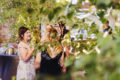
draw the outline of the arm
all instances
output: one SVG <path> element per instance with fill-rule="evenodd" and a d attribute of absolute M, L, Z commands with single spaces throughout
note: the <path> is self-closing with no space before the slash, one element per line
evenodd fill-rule
<path fill-rule="evenodd" d="M 66 46 L 64 47 L 65 51 L 64 51 L 66 55 L 66 58 L 68 58 L 70 53 L 70 46 Z"/>
<path fill-rule="evenodd" d="M 70 37 L 69 33 L 65 35 L 63 39 L 63 43 L 62 41 L 63 45 L 64 51 L 66 55 L 66 58 L 68 58 L 70 53 Z"/>
<path fill-rule="evenodd" d="M 39 53 L 36 55 L 35 64 L 35 69 L 36 69 L 40 68 L 41 58 L 41 53 Z"/>
<path fill-rule="evenodd" d="M 21 59 L 25 62 L 30 59 L 30 56 L 31 58 L 33 51 L 34 53 L 34 48 L 32 48 L 29 52 L 28 49 L 24 47 L 20 47 L 19 50 L 19 52 L 18 52 L 21 57 Z"/>
<path fill-rule="evenodd" d="M 65 73 L 66 71 L 66 67 L 64 63 L 64 55 L 63 53 L 60 59 L 60 64 L 62 68 L 62 72 Z"/>

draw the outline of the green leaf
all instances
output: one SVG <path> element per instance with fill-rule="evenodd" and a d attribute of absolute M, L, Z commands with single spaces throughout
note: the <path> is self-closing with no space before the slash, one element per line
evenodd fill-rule
<path fill-rule="evenodd" d="M 65 66 L 67 67 L 71 65 L 72 65 L 72 61 L 70 59 L 66 59 L 65 62 Z"/>
<path fill-rule="evenodd" d="M 46 0 L 40 0 L 40 4 L 41 2 L 42 4 L 46 2 Z"/>
<path fill-rule="evenodd" d="M 52 13 L 51 11 L 48 15 L 49 22 L 50 21 L 54 18 L 54 16 L 53 11 Z"/>
<path fill-rule="evenodd" d="M 55 7 L 57 8 L 54 8 L 53 12 L 54 14 L 58 14 L 61 10 L 63 8 L 59 7 Z"/>
<path fill-rule="evenodd" d="M 75 13 L 73 12 L 75 11 L 72 11 L 68 13 L 67 16 L 68 19 L 71 19 Z"/>
<path fill-rule="evenodd" d="M 29 14 L 33 13 L 34 10 L 32 8 L 28 8 L 27 11 Z"/>

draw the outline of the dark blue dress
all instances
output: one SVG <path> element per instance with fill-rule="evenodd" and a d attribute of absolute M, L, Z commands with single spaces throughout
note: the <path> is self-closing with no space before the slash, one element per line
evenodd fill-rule
<path fill-rule="evenodd" d="M 62 52 L 55 57 L 53 58 L 51 58 L 47 52 L 48 51 L 43 51 L 41 55 L 41 59 L 40 70 L 39 69 L 40 74 L 54 75 L 59 75 L 61 73 L 61 69 L 62 69 L 59 63 L 59 61 L 62 55 Z"/>

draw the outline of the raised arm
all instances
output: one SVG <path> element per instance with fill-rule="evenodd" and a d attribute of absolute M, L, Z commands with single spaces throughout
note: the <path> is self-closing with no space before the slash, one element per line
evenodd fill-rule
<path fill-rule="evenodd" d="M 66 67 L 64 61 L 64 53 L 63 53 L 60 59 L 60 64 L 62 68 L 62 72 L 65 73 L 66 71 Z"/>
<path fill-rule="evenodd" d="M 32 55 L 34 51 L 34 48 L 30 49 L 30 51 L 28 51 L 28 49 L 24 47 L 19 47 L 19 52 L 18 52 L 21 57 L 21 59 L 25 62 L 30 59 L 30 58 Z"/>

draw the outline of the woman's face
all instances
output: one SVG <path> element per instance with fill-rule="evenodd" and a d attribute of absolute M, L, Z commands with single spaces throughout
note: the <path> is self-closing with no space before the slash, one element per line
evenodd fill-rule
<path fill-rule="evenodd" d="M 54 43 L 54 41 L 58 41 L 59 39 L 59 37 L 57 33 L 50 33 L 50 38 Z"/>
<path fill-rule="evenodd" d="M 23 38 L 25 38 L 23 39 L 29 41 L 31 38 L 31 34 L 29 30 L 27 30 L 24 34 Z"/>
<path fill-rule="evenodd" d="M 50 38 L 54 39 L 55 38 L 57 34 L 55 33 L 51 33 L 50 36 Z"/>

